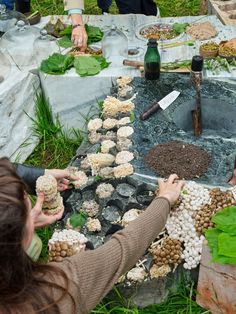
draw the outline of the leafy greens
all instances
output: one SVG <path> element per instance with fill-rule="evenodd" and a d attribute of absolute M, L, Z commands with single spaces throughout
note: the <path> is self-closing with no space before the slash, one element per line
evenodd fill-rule
<path fill-rule="evenodd" d="M 174 23 L 172 26 L 172 28 L 175 32 L 176 34 L 180 34 L 185 32 L 186 29 L 189 24 L 190 23 Z"/>
<path fill-rule="evenodd" d="M 87 44 L 89 45 L 93 43 L 101 41 L 101 40 L 103 37 L 103 33 L 99 27 L 93 26 L 86 24 L 85 25 L 85 29 L 88 37 Z M 71 42 L 72 26 L 70 25 L 60 32 L 60 36 L 62 36 L 62 37 L 58 42 L 59 45 L 64 48 L 68 48 L 73 46 L 73 43 Z"/>
<path fill-rule="evenodd" d="M 104 57 L 100 56 L 78 56 L 80 57 L 76 57 L 74 61 L 74 66 L 76 70 L 77 74 L 78 74 L 82 77 L 87 76 L 92 76 L 97 74 L 102 70 L 108 67 L 110 63 L 108 63 Z"/>
<path fill-rule="evenodd" d="M 71 217 L 70 216 L 69 221 L 72 227 L 74 228 L 83 227 L 87 220 L 87 214 L 83 212 L 79 213 L 73 213 Z"/>
<path fill-rule="evenodd" d="M 69 55 L 63 55 L 59 53 L 54 53 L 46 59 L 41 62 L 40 70 L 45 73 L 49 74 L 53 74 L 58 75 L 63 74 L 69 69 L 73 66 L 74 58 L 73 56 Z"/>
<path fill-rule="evenodd" d="M 217 263 L 224 264 L 236 264 L 236 206 L 230 206 L 225 208 L 221 211 L 217 213 L 213 216 L 212 221 L 216 224 L 216 228 L 208 229 L 205 234 L 209 246 L 212 254 L 212 260 Z"/>

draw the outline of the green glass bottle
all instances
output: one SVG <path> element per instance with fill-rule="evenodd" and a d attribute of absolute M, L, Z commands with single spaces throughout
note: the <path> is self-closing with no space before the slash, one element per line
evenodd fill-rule
<path fill-rule="evenodd" d="M 161 64 L 160 55 L 157 46 L 158 45 L 156 39 L 152 39 L 152 38 L 148 40 L 148 44 L 147 45 L 148 47 L 144 58 L 144 62 L 145 78 L 148 80 L 157 80 L 160 76 L 160 62 Z"/>

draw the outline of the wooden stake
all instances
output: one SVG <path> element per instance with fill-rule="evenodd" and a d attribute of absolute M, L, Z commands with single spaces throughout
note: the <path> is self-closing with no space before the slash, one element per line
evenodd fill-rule
<path fill-rule="evenodd" d="M 199 108 L 195 110 L 193 110 L 191 111 L 192 115 L 192 120 L 194 132 L 195 137 L 196 136 L 200 136 L 202 132 L 202 124 L 201 113 L 201 109 Z"/>

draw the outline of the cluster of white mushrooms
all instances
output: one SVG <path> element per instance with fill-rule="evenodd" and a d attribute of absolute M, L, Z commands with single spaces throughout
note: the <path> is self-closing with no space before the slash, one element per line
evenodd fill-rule
<path fill-rule="evenodd" d="M 88 138 L 91 144 L 100 143 L 100 152 L 93 154 L 88 154 L 87 157 L 82 166 L 90 167 L 92 171 L 92 175 L 98 175 L 106 179 L 115 178 L 123 178 L 132 175 L 134 171 L 132 164 L 130 163 L 134 158 L 133 152 L 129 151 L 132 146 L 132 142 L 130 138 L 135 131 L 131 125 L 131 114 L 135 107 L 131 100 L 122 101 L 117 98 L 111 96 L 107 96 L 103 104 L 103 108 L 101 114 L 101 118 L 95 118 L 90 120 L 87 125 L 88 133 Z M 118 88 L 120 92 L 128 87 L 133 88 L 127 84 L 131 84 L 133 78 L 127 77 L 122 77 L 117 80 Z"/>
<path fill-rule="evenodd" d="M 51 175 L 43 175 L 38 178 L 36 182 L 36 190 L 37 196 L 40 192 L 44 194 L 44 200 L 42 208 L 45 214 L 49 215 L 53 215 L 57 214 L 64 209 L 63 200 L 58 191 L 57 182 L 57 180 Z"/>
<path fill-rule="evenodd" d="M 54 232 L 52 237 L 49 241 L 49 261 L 62 262 L 65 257 L 69 257 L 81 251 L 85 250 L 87 239 L 84 235 L 74 230 L 69 229 L 69 230 L 65 229 L 61 231 L 56 231 Z"/>

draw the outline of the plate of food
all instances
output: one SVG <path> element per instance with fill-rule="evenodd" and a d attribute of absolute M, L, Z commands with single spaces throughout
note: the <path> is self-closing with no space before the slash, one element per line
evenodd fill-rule
<path fill-rule="evenodd" d="M 222 41 L 219 46 L 219 51 L 218 55 L 223 58 L 225 58 L 229 60 L 236 59 L 236 38 L 234 38 L 228 41 Z"/>
<path fill-rule="evenodd" d="M 209 22 L 204 22 L 200 23 L 194 23 L 189 25 L 186 29 L 186 33 L 194 39 L 197 40 L 208 40 L 208 39 L 216 37 L 218 34 L 218 32 L 213 24 Z"/>
<path fill-rule="evenodd" d="M 149 24 L 143 25 L 138 28 L 136 32 L 136 37 L 143 40 L 148 40 L 149 38 L 153 38 L 157 40 L 158 41 L 166 41 L 177 40 L 181 38 L 184 34 L 184 31 L 180 33 L 180 32 L 175 29 L 174 24 L 154 23 L 153 24 Z"/>

